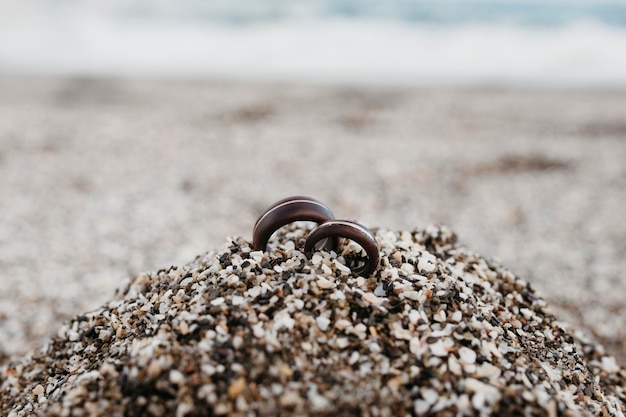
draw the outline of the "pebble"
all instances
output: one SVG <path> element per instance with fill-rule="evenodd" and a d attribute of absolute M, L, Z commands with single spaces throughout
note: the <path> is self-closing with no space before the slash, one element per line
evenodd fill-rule
<path fill-rule="evenodd" d="M 330 321 L 328 318 L 321 316 L 316 318 L 316 323 L 320 330 L 324 332 L 329 329 Z"/>
<path fill-rule="evenodd" d="M 225 298 L 223 297 L 219 297 L 210 301 L 210 304 L 214 306 L 219 306 L 225 303 Z"/>
<path fill-rule="evenodd" d="M 440 340 L 436 342 L 429 345 L 429 348 L 432 354 L 436 356 L 447 356 L 448 353 L 443 341 Z"/>
<path fill-rule="evenodd" d="M 380 284 L 375 288 L 374 293 L 377 297 L 384 297 L 386 294 L 386 292 L 382 284 Z"/>
<path fill-rule="evenodd" d="M 180 371 L 176 370 L 171 370 L 169 376 L 169 381 L 173 384 L 181 384 L 185 382 L 185 378 L 183 374 Z"/>
<path fill-rule="evenodd" d="M 32 394 L 38 396 L 43 394 L 44 392 L 44 388 L 42 385 L 38 384 L 32 390 Z"/>
<path fill-rule="evenodd" d="M 318 287 L 322 289 L 330 289 L 335 287 L 335 285 L 332 281 L 321 276 L 319 276 L 317 282 Z"/>
<path fill-rule="evenodd" d="M 233 399 L 239 396 L 244 390 L 246 386 L 246 379 L 244 378 L 238 378 L 233 384 L 229 386 L 227 394 L 230 399 Z"/>
<path fill-rule="evenodd" d="M 15 417 L 35 415 L 57 416 L 126 415 L 182 416 L 203 414 L 242 416 L 368 415 L 374 417 L 401 415 L 625 415 L 626 372 L 601 347 L 566 329 L 531 286 L 494 261 L 489 261 L 459 245 L 453 232 L 443 226 L 397 232 L 375 230 L 381 249 L 381 267 L 373 277 L 359 277 L 337 266 L 341 257 L 360 256 L 357 247 L 339 256 L 318 251 L 310 261 L 296 249 L 291 239 L 305 231 L 287 226 L 275 234 L 282 252 L 254 252 L 248 240 L 233 237 L 220 249 L 201 256 L 188 265 L 137 275 L 114 299 L 94 311 L 68 321 L 48 344 L 24 357 L 6 361 L 0 370 L 0 415 Z"/>
<path fill-rule="evenodd" d="M 462 363 L 467 364 L 474 364 L 477 356 L 475 351 L 466 347 L 460 347 L 458 351 L 459 357 Z"/>
<path fill-rule="evenodd" d="M 348 338 L 342 337 L 340 338 L 338 338 L 335 343 L 338 348 L 340 349 L 344 349 L 349 346 L 350 343 Z"/>

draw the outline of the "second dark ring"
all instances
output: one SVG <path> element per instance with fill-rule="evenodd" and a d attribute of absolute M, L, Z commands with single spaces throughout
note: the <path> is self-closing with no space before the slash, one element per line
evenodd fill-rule
<path fill-rule="evenodd" d="M 303 196 L 293 196 L 279 201 L 270 206 L 260 215 L 255 224 L 253 231 L 253 249 L 265 251 L 269 240 L 272 234 L 280 228 L 290 223 L 297 221 L 311 221 L 320 224 L 334 219 L 333 213 L 322 203 L 312 198 Z M 336 245 L 337 239 L 330 239 L 327 243 L 329 249 L 333 249 Z"/>
<path fill-rule="evenodd" d="M 376 239 L 372 232 L 366 227 L 356 222 L 341 220 L 330 220 L 320 225 L 310 232 L 306 240 L 304 251 L 310 257 L 315 249 L 317 243 L 326 238 L 334 238 L 343 237 L 351 240 L 359 244 L 365 251 L 368 257 L 367 263 L 363 267 L 353 270 L 357 274 L 368 278 L 377 268 L 380 256 L 379 249 Z"/>

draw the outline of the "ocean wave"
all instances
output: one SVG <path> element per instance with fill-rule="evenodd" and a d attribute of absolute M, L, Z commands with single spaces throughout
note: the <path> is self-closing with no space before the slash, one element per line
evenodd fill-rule
<path fill-rule="evenodd" d="M 471 84 L 527 84 L 547 86 L 626 86 L 626 56 L 622 52 L 626 41 L 626 29 L 593 21 L 579 21 L 557 26 L 530 26 L 511 24 L 472 23 L 456 25 L 447 25 L 375 19 L 318 18 L 302 17 L 237 25 L 177 20 L 156 21 L 129 17 L 113 19 L 105 15 L 79 14 L 55 18 L 48 14 L 30 14 L 26 23 L 23 19 L 4 20 L 0 28 L 0 74 L 21 74 L 198 78 L 347 83 L 428 84 L 438 83 Z"/>
<path fill-rule="evenodd" d="M 626 26 L 626 0 L 439 0 L 435 2 L 426 0 L 266 0 L 262 1 L 246 0 L 213 1 L 197 0 L 109 0 L 105 1 L 87 0 L 54 1 L 48 0 L 21 0 L 17 2 L 0 3 L 1 16 L 10 18 L 22 14 L 45 14 L 51 16 L 59 16 L 65 14 L 87 16 L 106 16 L 109 20 L 132 19 L 236 24 L 234 25 L 304 18 L 372 19 L 455 25 L 473 23 L 503 23 L 536 26 L 558 26 L 582 20 L 593 20 L 607 25 Z"/>

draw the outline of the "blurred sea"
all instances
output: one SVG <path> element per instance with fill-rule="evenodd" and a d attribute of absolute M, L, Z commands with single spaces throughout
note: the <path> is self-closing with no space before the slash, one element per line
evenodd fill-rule
<path fill-rule="evenodd" d="M 547 86 L 626 86 L 626 0 L 554 0 L 532 1 L 502 0 L 448 0 L 426 1 L 390 0 L 219 0 L 0 0 L 0 74 L 24 75 L 107 76 L 301 81 L 338 83 L 437 84 L 509 84 Z"/>

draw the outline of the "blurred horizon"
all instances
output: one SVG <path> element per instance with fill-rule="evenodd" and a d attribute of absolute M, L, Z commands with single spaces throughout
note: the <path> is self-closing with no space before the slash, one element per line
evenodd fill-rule
<path fill-rule="evenodd" d="M 626 41 L 626 1 L 565 1 L 557 0 L 524 2 L 495 0 L 446 0 L 435 2 L 393 0 L 383 2 L 346 0 L 300 1 L 273 0 L 262 2 L 239 0 L 227 2 L 133 0 L 100 2 L 89 0 L 53 2 L 49 0 L 10 1 L 0 1 L 0 75 L 91 76 L 143 78 L 210 79 L 385 84 L 440 84 L 566 86 L 626 86 L 626 55 L 622 51 Z"/>

